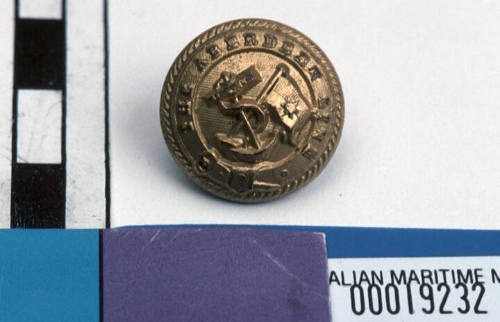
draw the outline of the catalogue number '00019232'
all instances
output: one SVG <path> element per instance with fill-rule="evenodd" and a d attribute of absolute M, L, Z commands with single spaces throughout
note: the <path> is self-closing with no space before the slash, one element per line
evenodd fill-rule
<path fill-rule="evenodd" d="M 500 295 L 500 257 L 495 257 L 401 258 L 339 259 L 329 259 L 329 281 L 332 300 L 332 315 L 336 320 L 383 321 L 437 321 L 497 321 L 500 311 L 497 300 Z"/>

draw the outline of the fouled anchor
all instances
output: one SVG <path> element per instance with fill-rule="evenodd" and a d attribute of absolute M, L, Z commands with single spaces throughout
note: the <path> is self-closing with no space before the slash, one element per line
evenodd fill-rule
<path fill-rule="evenodd" d="M 214 86 L 214 93 L 211 98 L 216 102 L 222 113 L 240 119 L 230 130 L 229 133 L 219 133 L 215 134 L 221 147 L 228 157 L 241 161 L 255 163 L 267 158 L 271 149 L 277 143 L 280 131 L 285 142 L 296 148 L 301 129 L 311 117 L 313 108 L 301 91 L 295 80 L 291 77 L 289 68 L 283 64 L 279 64 L 256 97 L 243 96 L 264 80 L 254 66 L 249 67 L 238 74 L 223 71 Z"/>

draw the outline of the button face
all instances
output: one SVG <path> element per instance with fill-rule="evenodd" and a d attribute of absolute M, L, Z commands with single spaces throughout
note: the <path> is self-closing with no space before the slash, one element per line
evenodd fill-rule
<path fill-rule="evenodd" d="M 173 157 L 193 181 L 206 190 L 222 198 L 242 202 L 258 202 L 273 199 L 298 189 L 316 176 L 323 168 L 333 153 L 339 141 L 344 119 L 344 102 L 339 79 L 331 63 L 318 46 L 300 32 L 280 23 L 267 20 L 243 19 L 229 22 L 216 26 L 198 36 L 181 52 L 173 64 L 166 78 L 161 95 L 160 115 L 163 134 Z"/>

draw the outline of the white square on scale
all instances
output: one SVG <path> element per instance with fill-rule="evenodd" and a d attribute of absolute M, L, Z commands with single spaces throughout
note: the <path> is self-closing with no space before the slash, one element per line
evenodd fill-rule
<path fill-rule="evenodd" d="M 45 19 L 62 19 L 62 0 L 20 0 L 19 5 L 19 18 Z"/>
<path fill-rule="evenodd" d="M 62 121 L 62 93 L 58 90 L 18 90 L 17 135 L 17 163 L 45 163 L 56 164 L 61 163 Z"/>

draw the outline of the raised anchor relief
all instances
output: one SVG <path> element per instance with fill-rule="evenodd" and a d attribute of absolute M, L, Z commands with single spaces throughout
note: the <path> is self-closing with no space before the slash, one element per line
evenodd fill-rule
<path fill-rule="evenodd" d="M 245 96 L 249 91 L 263 81 L 262 77 L 253 65 L 238 74 L 223 71 L 214 85 L 214 93 L 211 98 L 215 101 L 223 114 L 238 118 L 238 122 L 232 127 L 228 133 L 215 133 L 222 151 L 228 157 L 241 161 L 256 163 L 267 158 L 272 149 L 278 141 L 279 133 L 283 133 L 285 143 L 295 147 L 299 144 L 299 135 L 306 122 L 311 119 L 312 107 L 301 91 L 295 80 L 291 77 L 289 68 L 283 64 L 279 64 L 256 97 Z"/>

